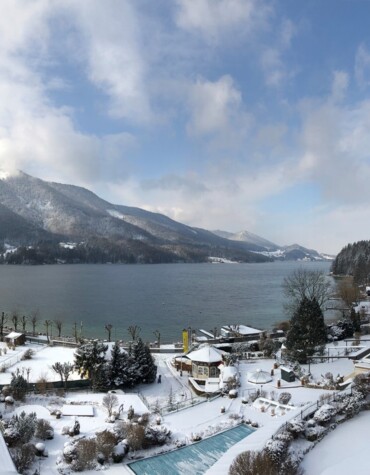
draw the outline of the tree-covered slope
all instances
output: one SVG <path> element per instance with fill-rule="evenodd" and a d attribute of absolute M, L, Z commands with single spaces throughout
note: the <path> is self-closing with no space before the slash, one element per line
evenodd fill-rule
<path fill-rule="evenodd" d="M 367 282 L 370 271 L 370 241 L 360 241 L 348 245 L 342 249 L 333 262 L 332 267 L 332 272 L 337 275 L 353 275 L 356 282 L 362 284 Z"/>

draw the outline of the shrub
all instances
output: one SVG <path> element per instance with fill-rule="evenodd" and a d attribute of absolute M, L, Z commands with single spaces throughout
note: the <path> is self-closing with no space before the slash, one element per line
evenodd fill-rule
<path fill-rule="evenodd" d="M 319 422 L 320 423 L 325 423 L 329 422 L 334 415 L 335 415 L 336 411 L 334 407 L 328 404 L 325 404 L 319 408 L 315 413 L 313 417 L 315 421 Z"/>
<path fill-rule="evenodd" d="M 27 392 L 28 386 L 26 379 L 18 372 L 17 373 L 13 373 L 10 385 L 11 392 L 14 398 L 14 399 L 23 401 Z"/>
<path fill-rule="evenodd" d="M 131 424 L 131 423 L 126 425 L 126 436 L 128 443 L 129 447 L 133 450 L 137 450 L 142 449 L 145 444 L 145 429 L 143 426 L 136 424 Z"/>
<path fill-rule="evenodd" d="M 282 392 L 279 396 L 278 402 L 285 405 L 288 404 L 291 399 L 292 396 L 291 393 L 287 392 Z"/>
<path fill-rule="evenodd" d="M 17 433 L 19 434 L 18 439 L 15 443 L 15 445 L 20 444 L 27 444 L 32 438 L 35 432 L 37 419 L 35 413 L 26 414 L 23 410 L 19 415 L 13 416 L 7 423 L 8 427 L 6 429 L 10 429 L 9 433 L 12 433 L 12 437 L 15 438 Z M 5 431 L 7 434 L 7 430 Z"/>
<path fill-rule="evenodd" d="M 21 358 L 21 360 L 28 360 L 32 359 L 33 355 L 34 357 L 35 351 L 30 348 L 26 350 L 23 354 Z"/>
<path fill-rule="evenodd" d="M 237 456 L 230 467 L 229 471 L 229 475 L 279 475 L 278 469 L 276 467 L 269 456 L 265 451 L 259 452 L 250 451 L 246 451 Z"/>
<path fill-rule="evenodd" d="M 167 428 L 163 426 L 157 427 L 159 426 L 147 426 L 145 430 L 145 439 L 143 443 L 145 449 L 146 448 L 155 445 L 164 445 L 168 440 L 171 436 L 171 431 Z"/>
<path fill-rule="evenodd" d="M 31 466 L 35 458 L 36 449 L 32 443 L 26 443 L 19 447 L 11 449 L 11 453 L 13 461 L 16 467 L 18 472 L 22 474 L 26 473 L 27 469 Z"/>
<path fill-rule="evenodd" d="M 99 450 L 103 455 L 105 460 L 107 461 L 111 457 L 113 450 L 116 445 L 118 441 L 117 436 L 110 431 L 108 430 L 104 430 L 104 431 L 96 433 L 96 440 L 97 446 Z"/>
<path fill-rule="evenodd" d="M 103 397 L 102 403 L 103 407 L 107 410 L 108 413 L 108 417 L 111 417 L 113 410 L 117 405 L 118 407 L 118 398 L 115 394 L 109 393 Z"/>
<path fill-rule="evenodd" d="M 51 425 L 47 420 L 43 419 L 39 419 L 37 420 L 35 436 L 40 439 L 44 440 L 48 440 L 53 439 L 54 435 L 54 431 Z"/>
<path fill-rule="evenodd" d="M 76 459 L 72 460 L 71 467 L 74 471 L 95 470 L 97 464 L 96 460 L 97 452 L 97 445 L 95 439 L 80 439 L 75 445 L 75 449 Z"/>

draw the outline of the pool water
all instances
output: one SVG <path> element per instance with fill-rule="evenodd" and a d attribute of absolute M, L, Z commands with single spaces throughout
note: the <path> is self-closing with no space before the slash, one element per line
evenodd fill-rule
<path fill-rule="evenodd" d="M 253 429 L 244 424 L 238 426 L 196 443 L 161 455 L 141 460 L 128 464 L 129 468 L 137 475 L 186 475 L 190 474 L 195 475 L 202 475 L 230 448 L 235 444 L 252 433 Z"/>

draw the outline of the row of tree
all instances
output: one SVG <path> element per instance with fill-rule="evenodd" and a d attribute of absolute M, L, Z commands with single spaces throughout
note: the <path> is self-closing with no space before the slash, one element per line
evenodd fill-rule
<path fill-rule="evenodd" d="M 94 341 L 83 345 L 76 350 L 75 355 L 74 367 L 82 377 L 86 377 L 90 379 L 94 390 L 105 390 L 108 388 L 132 387 L 141 383 L 151 383 L 155 381 L 157 370 L 153 357 L 148 346 L 144 344 L 140 337 L 130 345 L 127 351 L 116 343 L 111 348 L 110 356 L 107 355 L 108 345 L 98 341 Z"/>

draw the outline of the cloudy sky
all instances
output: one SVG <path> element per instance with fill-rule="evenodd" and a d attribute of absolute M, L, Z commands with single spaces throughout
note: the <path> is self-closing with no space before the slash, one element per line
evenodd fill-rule
<path fill-rule="evenodd" d="M 34 0 L 1 0 L 0 33 L 0 169 L 9 170 L 20 169 L 40 178 L 85 186 L 112 202 L 158 211 L 189 225 L 231 231 L 248 230 L 280 244 L 298 243 L 327 252 L 336 253 L 349 242 L 370 238 L 370 2 L 342 0 Z"/>

